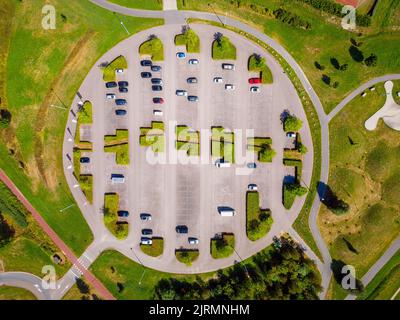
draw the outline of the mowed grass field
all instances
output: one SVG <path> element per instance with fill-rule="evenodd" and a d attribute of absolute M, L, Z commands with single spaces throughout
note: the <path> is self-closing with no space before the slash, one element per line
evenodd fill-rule
<path fill-rule="evenodd" d="M 0 71 L 6 75 L 4 84 L 7 100 L 2 98 L 2 108 L 6 100 L 8 109 L 12 112 L 12 123 L 9 129 L 1 131 L 0 156 L 0 165 L 29 200 L 58 234 L 76 254 L 80 255 L 92 240 L 92 235 L 78 208 L 74 206 L 60 214 L 59 210 L 70 205 L 74 202 L 64 178 L 62 167 L 62 143 L 68 112 L 49 106 L 54 105 L 69 107 L 73 98 L 84 78 L 99 57 L 116 44 L 128 36 L 113 13 L 85 1 L 52 0 L 57 11 L 56 30 L 43 30 L 42 25 L 42 8 L 47 2 L 42 0 L 21 2 L 0 0 L 2 10 L 8 9 L 2 16 L 6 24 L 12 20 L 11 32 L 1 32 L 1 42 L 10 43 L 6 63 L 0 63 Z M 144 19 L 122 16 L 118 16 L 132 34 L 141 30 L 162 24 L 163 20 Z"/>
<path fill-rule="evenodd" d="M 21 288 L 6 286 L 0 286 L 0 301 L 3 300 L 37 300 L 35 296 L 29 291 Z"/>
<path fill-rule="evenodd" d="M 108 0 L 109 2 L 117 4 L 126 7 L 138 9 L 153 10 L 162 10 L 163 8 L 163 0 Z"/>
<path fill-rule="evenodd" d="M 377 20 L 387 21 L 385 27 L 377 26 L 375 22 L 370 27 L 359 30 L 361 35 L 343 30 L 340 25 L 341 19 L 332 17 L 300 2 L 293 6 L 293 1 L 272 0 L 268 1 L 258 0 L 242 0 L 239 8 L 236 1 L 214 0 L 211 7 L 208 6 L 209 0 L 178 0 L 179 9 L 186 10 L 216 11 L 223 21 L 225 13 L 229 11 L 229 16 L 237 18 L 250 25 L 262 31 L 282 44 L 302 67 L 317 93 L 323 104 L 326 112 L 330 111 L 348 94 L 368 79 L 388 73 L 400 72 L 400 33 L 398 13 L 395 5 L 387 7 L 386 3 L 395 1 L 379 1 L 377 12 Z M 305 30 L 291 26 L 276 19 L 271 16 L 257 13 L 249 7 L 253 4 L 258 5 L 260 10 L 266 7 L 272 11 L 280 7 L 297 15 L 311 24 L 311 29 Z M 376 67 L 368 67 L 362 63 L 354 61 L 349 52 L 351 45 L 351 37 L 363 44 L 359 47 L 366 59 L 372 52 L 378 56 L 378 62 Z M 331 62 L 332 58 L 338 59 L 340 65 L 348 64 L 347 70 L 341 71 L 335 68 Z M 323 75 L 330 77 L 330 85 L 325 84 L 322 80 Z M 386 18 L 379 18 L 380 11 L 386 12 Z M 325 69 L 320 71 L 315 65 L 316 61 Z M 337 89 L 332 85 L 338 81 Z"/>
<path fill-rule="evenodd" d="M 354 266 L 357 278 L 361 278 L 384 252 L 399 234 L 400 230 L 400 165 L 400 133 L 387 127 L 381 119 L 378 128 L 374 131 L 367 131 L 364 127 L 364 122 L 384 104 L 386 97 L 383 83 L 376 86 L 376 91 L 368 93 L 365 98 L 357 97 L 336 116 L 330 124 L 330 174 L 328 184 L 338 197 L 350 205 L 350 210 L 344 215 L 335 215 L 324 206 L 321 207 L 318 223 L 322 234 L 329 247 L 332 258 Z M 341 299 L 346 296 L 346 292 L 334 282 L 332 294 L 332 298 Z M 397 80 L 396 86 L 400 85 Z"/>

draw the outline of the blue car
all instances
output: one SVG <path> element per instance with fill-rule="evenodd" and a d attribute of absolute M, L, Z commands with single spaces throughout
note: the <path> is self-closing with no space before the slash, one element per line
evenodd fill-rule
<path fill-rule="evenodd" d="M 178 52 L 176 55 L 178 59 L 185 59 L 186 58 L 186 54 L 183 52 Z"/>
<path fill-rule="evenodd" d="M 116 99 L 115 101 L 116 105 L 120 106 L 128 104 L 126 103 L 128 102 L 124 99 Z"/>
<path fill-rule="evenodd" d="M 256 163 L 249 163 L 248 162 L 247 167 L 251 169 L 255 169 L 257 167 Z"/>
<path fill-rule="evenodd" d="M 106 88 L 113 88 L 117 87 L 117 83 L 115 82 L 108 82 L 105 84 Z"/>
<path fill-rule="evenodd" d="M 129 216 L 129 212 L 128 211 L 120 210 L 119 212 L 118 210 L 118 215 L 119 217 L 123 217 L 125 218 Z"/>
<path fill-rule="evenodd" d="M 84 157 L 80 158 L 80 163 L 87 164 L 85 163 L 90 163 L 90 158 L 88 157 Z"/>
<path fill-rule="evenodd" d="M 127 111 L 122 109 L 119 109 L 115 111 L 115 114 L 118 116 L 123 116 L 127 114 Z"/>

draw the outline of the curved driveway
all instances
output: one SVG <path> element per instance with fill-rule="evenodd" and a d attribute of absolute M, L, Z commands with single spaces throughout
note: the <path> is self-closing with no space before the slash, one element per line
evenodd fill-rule
<path fill-rule="evenodd" d="M 25 289 L 29 291 L 33 294 L 40 300 L 51 300 L 51 295 L 49 291 L 42 288 L 42 279 L 34 275 L 28 273 L 22 272 L 5 272 L 0 274 L 0 286 L 4 285 L 6 286 L 17 287 Z"/>

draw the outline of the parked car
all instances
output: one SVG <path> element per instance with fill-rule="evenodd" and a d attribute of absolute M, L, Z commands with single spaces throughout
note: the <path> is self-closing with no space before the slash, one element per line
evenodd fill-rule
<path fill-rule="evenodd" d="M 106 98 L 109 99 L 115 99 L 116 97 L 116 95 L 111 93 L 107 93 L 109 94 L 106 94 Z"/>
<path fill-rule="evenodd" d="M 257 167 L 256 163 L 249 163 L 248 162 L 247 167 L 251 169 L 255 169 Z"/>
<path fill-rule="evenodd" d="M 125 182 L 125 178 L 123 174 L 111 174 L 111 178 L 112 184 L 120 184 Z"/>
<path fill-rule="evenodd" d="M 221 160 L 223 159 L 219 159 L 215 161 L 215 166 L 219 168 L 226 168 L 231 166 L 231 163 L 227 161 Z"/>
<path fill-rule="evenodd" d="M 161 110 L 153 110 L 153 115 L 156 116 L 163 116 L 163 111 Z"/>
<path fill-rule="evenodd" d="M 187 83 L 192 84 L 198 83 L 198 79 L 195 77 L 191 77 L 187 79 Z"/>
<path fill-rule="evenodd" d="M 129 212 L 125 210 L 120 210 L 117 212 L 118 216 L 119 217 L 123 217 L 125 218 L 129 216 Z"/>
<path fill-rule="evenodd" d="M 106 88 L 113 88 L 117 87 L 117 83 L 115 82 L 106 82 L 105 84 Z"/>
<path fill-rule="evenodd" d="M 141 213 L 140 215 L 140 219 L 143 221 L 151 221 L 152 219 L 152 218 L 151 214 L 147 213 Z"/>
<path fill-rule="evenodd" d="M 232 84 L 226 84 L 225 86 L 225 90 L 230 90 L 231 91 L 235 90 L 235 86 Z"/>
<path fill-rule="evenodd" d="M 153 85 L 152 87 L 152 91 L 162 91 L 162 86 L 160 85 Z"/>
<path fill-rule="evenodd" d="M 257 185 L 255 184 L 249 184 L 248 186 L 248 190 L 251 191 L 257 191 L 258 189 Z"/>
<path fill-rule="evenodd" d="M 187 96 L 188 95 L 186 90 L 176 90 L 176 95 L 179 96 Z"/>
<path fill-rule="evenodd" d="M 90 163 L 90 158 L 88 157 L 84 157 L 80 158 L 80 163 L 81 163 L 85 164 Z"/>
<path fill-rule="evenodd" d="M 119 87 L 128 87 L 129 85 L 130 84 L 126 81 L 119 81 L 118 84 Z"/>
<path fill-rule="evenodd" d="M 152 78 L 151 81 L 152 84 L 158 85 L 162 85 L 163 83 L 162 79 L 158 78 Z"/>
<path fill-rule="evenodd" d="M 262 82 L 261 79 L 262 78 L 251 78 L 247 81 L 251 84 L 260 84 Z"/>
<path fill-rule="evenodd" d="M 188 243 L 191 244 L 195 244 L 193 245 L 198 244 L 199 244 L 199 242 L 198 238 L 193 237 L 189 237 L 188 239 Z"/>
<path fill-rule="evenodd" d="M 180 225 L 176 226 L 176 232 L 180 234 L 187 234 L 188 232 L 188 227 L 185 225 Z"/>
<path fill-rule="evenodd" d="M 191 95 L 187 97 L 188 101 L 191 102 L 198 102 L 199 100 L 198 96 L 195 96 Z"/>
<path fill-rule="evenodd" d="M 126 103 L 128 102 L 124 99 L 116 99 L 115 101 L 116 105 L 120 106 L 128 104 Z"/>
<path fill-rule="evenodd" d="M 153 233 L 152 229 L 142 229 L 142 234 L 145 235 L 152 235 Z"/>
<path fill-rule="evenodd" d="M 119 92 L 122 93 L 127 93 L 128 92 L 128 88 L 126 87 L 119 87 Z"/>
<path fill-rule="evenodd" d="M 288 138 L 296 138 L 297 134 L 294 132 L 287 132 L 286 135 Z"/>
<path fill-rule="evenodd" d="M 117 109 L 115 112 L 116 115 L 119 116 L 125 116 L 127 113 L 127 111 L 122 109 Z"/>
<path fill-rule="evenodd" d="M 150 60 L 143 60 L 140 62 L 141 66 L 145 67 L 150 66 L 152 66 L 152 61 Z"/>
<path fill-rule="evenodd" d="M 120 68 L 118 69 L 116 69 L 116 73 L 119 74 L 120 74 L 124 73 L 124 69 Z"/>
<path fill-rule="evenodd" d="M 235 68 L 234 64 L 224 63 L 222 65 L 222 69 L 227 70 L 235 70 Z"/>
<path fill-rule="evenodd" d="M 141 244 L 144 245 L 152 245 L 152 239 L 147 237 L 141 237 Z"/>
<path fill-rule="evenodd" d="M 186 54 L 183 52 L 178 52 L 176 55 L 177 58 L 180 59 L 185 59 L 186 58 Z"/>
<path fill-rule="evenodd" d="M 254 86 L 250 88 L 250 92 L 257 93 L 259 93 L 261 91 L 259 87 L 256 87 Z"/>
<path fill-rule="evenodd" d="M 153 98 L 153 103 L 158 104 L 162 104 L 164 103 L 164 99 L 162 98 L 157 97 Z"/>
<path fill-rule="evenodd" d="M 156 72 L 161 71 L 162 67 L 161 69 L 161 66 L 157 66 L 153 65 L 152 67 L 151 65 L 151 71 Z"/>
<path fill-rule="evenodd" d="M 223 78 L 221 77 L 215 77 L 213 80 L 214 83 L 223 83 Z"/>
<path fill-rule="evenodd" d="M 199 60 L 197 59 L 190 59 L 188 62 L 188 64 L 195 65 L 199 64 Z"/>
<path fill-rule="evenodd" d="M 152 76 L 153 75 L 149 72 L 142 72 L 141 75 L 142 78 L 151 78 Z"/>

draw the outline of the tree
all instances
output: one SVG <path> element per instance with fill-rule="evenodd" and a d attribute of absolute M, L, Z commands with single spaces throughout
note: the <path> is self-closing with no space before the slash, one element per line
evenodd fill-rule
<path fill-rule="evenodd" d="M 88 294 L 90 293 L 90 289 L 87 283 L 81 279 L 79 278 L 77 279 L 76 280 L 76 284 L 80 293 L 84 294 Z"/>
<path fill-rule="evenodd" d="M 377 56 L 375 54 L 371 54 L 370 56 L 365 59 L 365 63 L 368 67 L 373 66 L 374 68 L 377 64 Z"/>
<path fill-rule="evenodd" d="M 339 61 L 335 58 L 331 58 L 330 61 L 334 68 L 338 70 L 340 69 L 340 65 Z"/>
<path fill-rule="evenodd" d="M 314 64 L 317 69 L 321 70 L 321 71 L 325 69 L 325 66 L 321 65 L 319 62 L 315 61 Z"/>
<path fill-rule="evenodd" d="M 291 114 L 287 115 L 284 121 L 284 131 L 287 132 L 293 131 L 294 132 L 298 132 L 301 128 L 303 123 L 300 119 L 293 115 L 289 115 Z"/>
<path fill-rule="evenodd" d="M 0 127 L 3 128 L 7 128 L 10 124 L 12 116 L 11 112 L 6 109 L 1 109 L 0 112 Z"/>
<path fill-rule="evenodd" d="M 300 142 L 297 147 L 298 152 L 302 154 L 306 154 L 308 151 L 308 149 Z"/>
<path fill-rule="evenodd" d="M 335 81 L 332 86 L 332 87 L 336 89 L 337 87 L 338 89 L 339 83 L 338 81 L 337 81 Z"/>
<path fill-rule="evenodd" d="M 302 186 L 298 183 L 287 184 L 287 188 L 289 191 L 297 196 L 301 196 L 305 195 L 308 191 L 307 188 L 306 188 Z"/>
<path fill-rule="evenodd" d="M 12 239 L 15 233 L 15 232 L 14 228 L 10 225 L 8 223 L 4 218 L 2 214 L 0 212 L 0 246 L 2 246 L 10 242 Z"/>
<path fill-rule="evenodd" d="M 365 61 L 364 60 L 364 56 L 361 50 L 360 50 L 356 47 L 353 44 L 349 49 L 350 56 L 352 57 L 354 61 L 359 62 Z"/>
<path fill-rule="evenodd" d="M 344 64 L 340 66 L 340 70 L 342 71 L 346 71 L 348 68 L 348 64 Z"/>
<path fill-rule="evenodd" d="M 324 74 L 323 74 L 321 80 L 322 78 L 322 80 L 325 84 L 329 86 L 331 82 L 331 79 L 328 75 Z"/>

